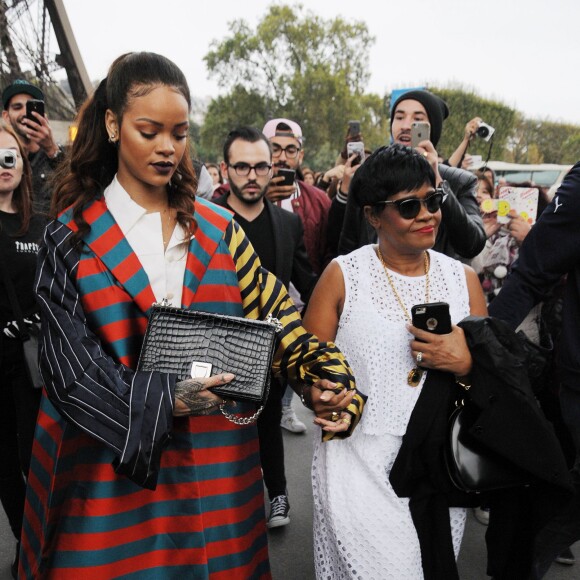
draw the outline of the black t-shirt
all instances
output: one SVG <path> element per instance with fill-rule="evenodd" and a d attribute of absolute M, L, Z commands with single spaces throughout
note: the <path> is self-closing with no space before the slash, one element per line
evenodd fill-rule
<path fill-rule="evenodd" d="M 45 226 L 45 220 L 39 216 L 33 216 L 28 232 L 21 236 L 15 236 L 21 225 L 21 219 L 19 215 L 0 211 L 0 250 L 5 268 L 13 284 L 23 315 L 26 316 L 38 311 L 38 306 L 35 299 L 33 288 L 36 270 L 37 254 Z M 4 283 L 0 280 L 0 328 L 16 318 L 13 312 Z M 2 272 L 1 278 L 5 276 L 6 272 Z"/>
<path fill-rule="evenodd" d="M 266 205 L 259 216 L 252 221 L 248 221 L 237 213 L 228 204 L 228 208 L 234 212 L 235 218 L 246 234 L 261 261 L 262 266 L 271 272 L 275 272 L 276 263 L 274 242 L 274 234 L 271 219 Z"/>

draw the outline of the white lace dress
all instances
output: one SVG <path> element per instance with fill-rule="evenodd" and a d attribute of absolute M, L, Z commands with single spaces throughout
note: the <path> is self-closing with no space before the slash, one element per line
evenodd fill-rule
<path fill-rule="evenodd" d="M 406 579 L 423 579 L 419 544 L 406 499 L 396 497 L 388 479 L 410 416 L 421 390 L 426 374 L 417 388 L 407 386 L 407 373 L 415 366 L 409 343 L 413 336 L 405 329 L 406 318 L 393 293 L 373 246 L 369 245 L 337 259 L 343 273 L 346 291 L 344 308 L 339 324 L 336 342 L 352 366 L 358 386 L 368 399 L 361 421 L 350 438 L 323 443 L 315 436 L 312 472 L 314 503 L 314 543 L 316 576 L 321 580 L 358 579 L 367 580 Z M 443 301 L 450 303 L 451 321 L 455 324 L 469 314 L 469 299 L 463 264 L 431 250 L 430 255 L 430 302 Z M 406 277 L 389 270 L 394 284 L 408 311 L 413 305 L 425 302 L 425 277 Z M 457 558 L 465 522 L 465 509 L 451 507 L 450 512 L 454 550 Z"/>

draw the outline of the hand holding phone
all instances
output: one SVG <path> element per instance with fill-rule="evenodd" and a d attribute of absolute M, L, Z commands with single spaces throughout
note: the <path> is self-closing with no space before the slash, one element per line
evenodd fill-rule
<path fill-rule="evenodd" d="M 281 176 L 285 178 L 279 181 L 274 185 L 279 186 L 289 186 L 294 185 L 296 172 L 293 169 L 279 168 L 276 177 L 280 177 Z"/>
<path fill-rule="evenodd" d="M 38 124 L 39 122 L 38 118 L 31 113 L 35 112 L 38 113 L 41 117 L 45 117 L 45 108 L 43 100 L 33 99 L 29 99 L 26 103 L 26 118 L 34 123 Z"/>
<path fill-rule="evenodd" d="M 354 120 L 352 120 L 348 122 L 348 127 L 347 139 L 350 138 L 356 138 L 359 134 L 360 136 L 360 121 Z"/>
<path fill-rule="evenodd" d="M 355 166 L 360 164 L 364 161 L 365 157 L 364 143 L 362 141 L 358 141 L 354 142 L 347 142 L 347 159 L 351 157 L 354 153 L 358 156 L 352 161 L 351 166 Z"/>
<path fill-rule="evenodd" d="M 427 122 L 413 122 L 411 126 L 411 146 L 414 148 L 418 146 L 422 141 L 430 141 L 430 124 Z"/>
<path fill-rule="evenodd" d="M 449 304 L 445 302 L 435 302 L 415 305 L 411 309 L 413 326 L 423 330 L 437 334 L 447 334 L 451 332 L 451 321 L 449 309 Z"/>
<path fill-rule="evenodd" d="M 416 336 L 411 342 L 411 348 L 417 364 L 423 368 L 435 369 L 452 373 L 460 377 L 465 377 L 471 372 L 472 358 L 464 335 L 460 328 L 452 329 L 449 304 L 445 302 L 435 302 L 415 305 L 411 309 L 413 326 L 436 335 L 444 335 L 440 338 L 426 339 L 421 340 Z"/>

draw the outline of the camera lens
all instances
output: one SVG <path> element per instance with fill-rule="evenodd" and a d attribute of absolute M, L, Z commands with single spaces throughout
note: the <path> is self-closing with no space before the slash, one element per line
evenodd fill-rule
<path fill-rule="evenodd" d="M 476 135 L 481 138 L 486 138 L 489 134 L 489 128 L 486 126 L 480 126 L 476 131 Z"/>
<path fill-rule="evenodd" d="M 0 165 L 5 168 L 11 168 L 15 167 L 16 163 L 16 158 L 15 154 L 9 151 L 5 151 L 0 154 Z"/>

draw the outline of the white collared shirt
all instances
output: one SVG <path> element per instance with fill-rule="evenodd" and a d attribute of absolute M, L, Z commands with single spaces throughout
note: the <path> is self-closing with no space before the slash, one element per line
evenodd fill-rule
<path fill-rule="evenodd" d="M 104 192 L 104 198 L 107 206 L 131 247 L 137 256 L 147 275 L 157 302 L 165 298 L 174 306 L 181 307 L 182 290 L 188 249 L 188 245 L 183 242 L 184 236 L 184 229 L 177 223 L 167 247 L 164 252 L 161 216 L 159 212 L 151 213 L 136 203 L 118 181 L 116 176 Z"/>

